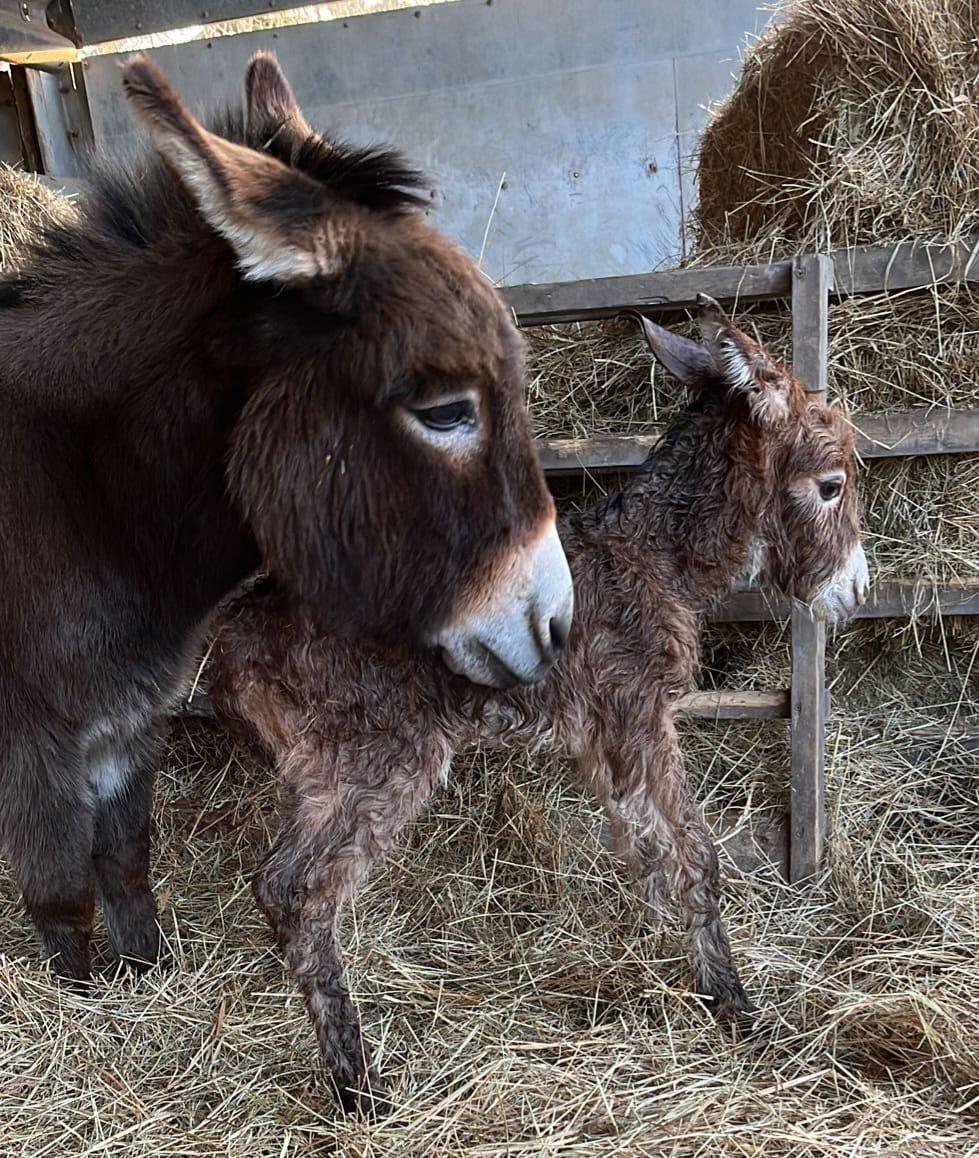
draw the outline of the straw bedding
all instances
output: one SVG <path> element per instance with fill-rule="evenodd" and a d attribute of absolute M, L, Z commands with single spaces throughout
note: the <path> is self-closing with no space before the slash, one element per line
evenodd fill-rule
<path fill-rule="evenodd" d="M 977 661 L 975 639 L 925 640 L 920 656 L 859 628 L 831 673 L 838 716 L 829 736 L 835 833 L 825 882 L 802 898 L 765 868 L 745 878 L 732 869 L 727 912 L 736 951 L 761 1012 L 753 1039 L 727 1043 L 689 995 L 679 940 L 649 932 L 600 847 L 601 817 L 550 760 L 465 761 L 395 861 L 375 879 L 346 926 L 353 984 L 404 1108 L 397 1123 L 375 1126 L 336 1119 L 323 1087 L 310 1078 L 312 1045 L 302 1006 L 283 974 L 245 885 L 274 825 L 274 788 L 250 757 L 207 728 L 178 732 L 162 766 L 155 876 L 174 967 L 135 985 L 106 976 L 87 1000 L 59 990 L 36 965 L 36 950 L 7 878 L 2 882 L 0 985 L 0 1104 L 7 1154 L 214 1155 L 591 1155 L 960 1155 L 976 1152 L 979 1020 L 976 1014 L 977 871 L 975 773 L 948 724 Z M 785 739 L 782 727 L 688 728 L 687 747 L 708 808 L 764 812 L 784 791 Z M 757 679 L 769 681 L 781 649 L 776 637 L 754 652 Z M 720 675 L 736 665 L 737 640 L 716 646 Z"/>
<path fill-rule="evenodd" d="M 42 223 L 60 219 L 74 212 L 69 199 L 49 189 L 35 178 L 0 162 L 0 275 L 11 272 L 22 262 L 25 251 Z"/>
<path fill-rule="evenodd" d="M 789 889 L 769 866 L 742 874 L 730 861 L 727 913 L 736 953 L 761 1012 L 752 1038 L 725 1041 L 690 995 L 678 937 L 649 931 L 601 845 L 601 817 L 554 760 L 478 755 L 463 761 L 400 855 L 373 882 L 345 926 L 352 980 L 402 1110 L 395 1122 L 375 1126 L 339 1119 L 311 1069 L 314 1053 L 303 1009 L 279 964 L 245 882 L 275 830 L 275 788 L 251 755 L 206 725 L 178 726 L 161 768 L 155 877 L 173 966 L 136 984 L 106 975 L 87 999 L 60 991 L 42 969 L 8 874 L 0 880 L 0 1154 L 368 1156 L 913 1155 L 979 1155 L 979 811 L 973 731 L 979 722 L 979 648 L 974 621 L 863 623 L 836 633 L 828 650 L 834 714 L 827 739 L 833 832 L 823 881 L 807 891 Z M 802 0 L 789 22 L 750 53 L 736 91 L 706 132 L 697 261 L 748 261 L 814 244 L 973 232 L 971 99 L 979 16 L 952 0 Z M 855 412 L 977 403 L 979 313 L 964 290 L 838 304 L 832 316 L 832 388 Z M 654 370 L 632 327 L 603 323 L 533 332 L 531 406 L 543 434 L 643 431 L 669 418 L 680 400 L 675 385 Z M 872 560 L 881 574 L 976 575 L 978 456 L 870 463 L 864 479 Z M 748 823 L 769 817 L 785 804 L 788 742 L 782 723 L 717 725 L 684 724 L 686 756 L 711 815 L 738 810 Z M 707 630 L 704 686 L 774 687 L 788 682 L 788 634 L 781 625 Z M 751 308 L 738 315 L 783 355 L 790 335 L 785 311 Z M 582 502 L 582 487 L 567 485 L 566 502 Z"/>

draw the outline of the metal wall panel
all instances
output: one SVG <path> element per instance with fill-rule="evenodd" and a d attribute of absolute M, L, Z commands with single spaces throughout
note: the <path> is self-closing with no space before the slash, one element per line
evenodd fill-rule
<path fill-rule="evenodd" d="M 440 193 L 432 208 L 438 223 L 484 259 L 486 271 L 501 282 L 553 281 L 636 273 L 676 261 L 682 246 L 682 218 L 693 194 L 688 162 L 707 102 L 727 92 L 745 34 L 763 26 L 768 14 L 756 11 L 755 0 L 600 0 L 462 0 L 448 4 L 160 48 L 151 52 L 194 108 L 238 97 L 243 69 L 253 50 L 267 48 L 276 51 L 311 122 L 361 141 L 391 140 L 431 172 Z M 120 91 L 118 58 L 104 57 L 85 62 L 95 140 L 111 152 L 131 149 L 138 135 Z"/>

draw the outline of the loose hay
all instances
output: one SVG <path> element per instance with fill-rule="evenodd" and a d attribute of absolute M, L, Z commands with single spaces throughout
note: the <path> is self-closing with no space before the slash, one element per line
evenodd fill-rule
<path fill-rule="evenodd" d="M 0 275 L 14 271 L 22 262 L 26 251 L 36 236 L 39 226 L 46 222 L 59 220 L 74 213 L 70 199 L 50 190 L 32 176 L 0 162 Z"/>
<path fill-rule="evenodd" d="M 36 949 L 5 877 L 0 908 L 0 1041 L 0 1106 L 4 1154 L 213 1155 L 483 1155 L 837 1155 L 977 1153 L 979 1024 L 973 1000 L 979 925 L 976 778 L 949 726 L 978 662 L 975 638 L 924 643 L 920 653 L 882 644 L 874 626 L 860 626 L 831 673 L 837 716 L 829 735 L 835 832 L 825 886 L 801 896 L 767 871 L 731 881 L 727 911 L 736 950 L 761 1010 L 755 1038 L 728 1044 L 684 988 L 689 980 L 677 936 L 650 933 L 600 845 L 601 818 L 552 761 L 477 757 L 461 766 L 393 864 L 377 877 L 346 926 L 353 982 L 403 1109 L 396 1124 L 371 1126 L 336 1118 L 325 1089 L 309 1077 L 315 1050 L 300 1001 L 281 969 L 244 882 L 270 837 L 275 792 L 249 756 L 200 726 L 176 737 L 163 768 L 155 875 L 174 966 L 135 985 L 107 978 L 84 1000 L 59 990 L 36 965 Z M 784 725 L 687 727 L 686 745 L 710 810 L 782 798 L 786 776 Z M 763 682 L 777 681 L 786 652 L 770 627 L 771 650 L 730 638 L 709 648 L 708 663 L 723 681 L 749 657 Z M 902 690 L 883 703 L 877 689 L 899 672 Z M 880 655 L 871 679 L 866 673 L 868 651 Z"/>
<path fill-rule="evenodd" d="M 479 756 L 461 764 L 394 864 L 377 877 L 345 926 L 352 980 L 403 1110 L 394 1124 L 371 1126 L 338 1118 L 311 1071 L 315 1050 L 300 1001 L 281 968 L 245 884 L 274 829 L 275 789 L 250 756 L 208 729 L 179 730 L 161 768 L 155 877 L 174 967 L 136 984 L 104 977 L 85 999 L 60 990 L 43 970 L 8 874 L 0 878 L 0 1155 L 181 1155 L 505 1156 L 772 1155 L 979 1155 L 979 853 L 976 757 L 965 730 L 979 724 L 979 651 L 973 619 L 941 623 L 869 622 L 836 633 L 829 650 L 834 715 L 827 740 L 833 831 L 824 883 L 808 892 L 786 888 L 771 869 L 732 878 L 726 911 L 736 952 L 761 1013 L 753 1039 L 727 1043 L 691 997 L 677 937 L 650 933 L 600 845 L 601 818 L 552 760 Z M 962 108 L 979 36 L 970 4 L 803 0 L 784 34 L 765 39 L 710 132 L 698 261 L 753 261 L 811 246 L 924 234 L 963 236 L 975 229 L 973 106 Z M 855 412 L 979 402 L 979 313 L 964 289 L 858 299 L 832 307 L 832 387 Z M 674 413 L 680 394 L 652 365 L 633 327 L 601 323 L 534 330 L 531 402 L 541 431 L 552 435 L 646 430 Z M 873 563 L 882 574 L 975 575 L 979 455 L 872 463 L 864 481 Z M 685 723 L 685 753 L 711 813 L 737 808 L 757 818 L 784 806 L 788 774 L 786 725 Z M 787 686 L 790 638 L 782 626 L 711 627 L 705 641 L 705 687 Z M 785 310 L 753 308 L 741 314 L 784 357 L 791 335 Z M 767 163 L 736 173 L 745 132 Z M 817 110 L 819 133 L 801 124 Z"/>

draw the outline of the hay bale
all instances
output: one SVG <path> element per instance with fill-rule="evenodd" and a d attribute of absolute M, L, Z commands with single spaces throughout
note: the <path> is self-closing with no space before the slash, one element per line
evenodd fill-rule
<path fill-rule="evenodd" d="M 23 263 L 33 241 L 44 224 L 64 219 L 75 212 L 70 199 L 51 190 L 32 175 L 0 163 L 0 275 L 13 271 Z"/>
<path fill-rule="evenodd" d="M 699 159 L 699 206 L 695 217 L 699 250 L 735 248 L 763 260 L 796 252 L 900 240 L 913 236 L 960 239 L 979 233 L 979 103 L 975 100 L 979 66 L 979 14 L 970 0 L 797 0 L 747 54 L 735 91 L 719 108 L 703 135 Z"/>

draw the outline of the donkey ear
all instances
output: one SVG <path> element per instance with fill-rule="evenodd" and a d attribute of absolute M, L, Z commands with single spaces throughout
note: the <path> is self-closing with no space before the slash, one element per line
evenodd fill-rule
<path fill-rule="evenodd" d="M 698 309 L 698 324 L 705 342 L 716 342 L 722 331 L 734 328 L 733 324 L 717 301 L 707 294 L 699 292 L 696 297 Z"/>
<path fill-rule="evenodd" d="M 124 90 L 147 127 L 156 148 L 178 174 L 209 225 L 232 245 L 245 279 L 288 283 L 338 275 L 351 259 L 358 231 L 317 182 L 266 154 L 232 143 L 205 130 L 187 111 L 160 70 L 146 56 L 136 56 L 124 69 Z"/>
<path fill-rule="evenodd" d="M 260 140 L 264 145 L 284 132 L 297 142 L 306 139 L 312 132 L 275 57 L 271 53 L 257 52 L 248 63 L 245 78 L 246 118 L 249 140 Z"/>
<path fill-rule="evenodd" d="M 746 395 L 755 410 L 769 417 L 784 413 L 786 408 L 788 376 L 760 345 L 732 323 L 716 301 L 705 294 L 698 294 L 699 324 L 704 341 L 723 381 L 729 389 Z"/>
<path fill-rule="evenodd" d="M 669 373 L 688 386 L 698 386 L 711 376 L 716 376 L 716 371 L 710 354 L 704 345 L 668 331 L 639 314 L 640 320 L 647 343 L 654 356 Z"/>

